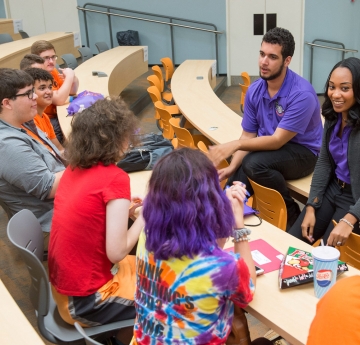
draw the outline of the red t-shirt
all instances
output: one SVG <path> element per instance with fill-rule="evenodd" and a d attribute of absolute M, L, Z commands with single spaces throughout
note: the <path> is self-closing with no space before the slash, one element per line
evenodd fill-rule
<path fill-rule="evenodd" d="M 113 277 L 110 271 L 112 264 L 106 256 L 105 238 L 106 234 L 106 205 L 108 201 L 115 199 L 130 199 L 130 183 L 129 176 L 122 170 L 115 165 L 105 166 L 101 163 L 89 169 L 78 169 L 72 170 L 68 166 L 62 177 L 56 194 L 50 239 L 48 263 L 50 279 L 51 283 L 59 293 L 70 296 L 87 296 L 95 292 Z"/>
<path fill-rule="evenodd" d="M 55 67 L 54 69 L 51 73 L 54 79 L 53 82 L 52 90 L 54 91 L 59 89 L 63 84 L 64 80 L 61 78 L 59 73 Z M 44 111 L 49 117 L 49 118 L 53 118 L 57 116 L 57 110 L 56 105 L 52 104 L 50 104 L 50 105 L 46 107 Z"/>

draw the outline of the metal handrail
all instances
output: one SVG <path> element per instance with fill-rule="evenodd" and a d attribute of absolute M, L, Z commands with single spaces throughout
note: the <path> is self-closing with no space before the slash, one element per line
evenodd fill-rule
<path fill-rule="evenodd" d="M 323 48 L 328 49 L 340 51 L 342 51 L 346 53 L 349 52 L 357 53 L 358 51 L 359 50 L 348 49 L 338 48 L 326 46 L 314 44 L 313 43 L 305 42 L 306 44 L 311 46 Z"/>
<path fill-rule="evenodd" d="M 155 23 L 157 24 L 166 25 L 170 26 L 171 42 L 171 47 L 172 59 L 175 65 L 174 59 L 175 55 L 174 53 L 173 32 L 173 27 L 177 27 L 190 29 L 212 33 L 215 35 L 215 50 L 217 65 L 217 75 L 219 74 L 218 51 L 218 44 L 217 35 L 222 34 L 222 31 L 218 31 L 216 25 L 210 23 L 191 20 L 182 18 L 166 16 L 157 14 L 143 12 L 119 8 L 110 6 L 102 5 L 91 3 L 86 3 L 83 7 L 77 6 L 78 10 L 83 12 L 85 29 L 87 45 L 89 46 L 89 38 L 87 21 L 86 16 L 86 12 L 91 12 L 95 13 L 104 14 L 108 16 L 109 31 L 112 49 L 114 46 L 111 23 L 111 16 L 120 17 L 137 20 Z M 169 22 L 138 17 L 133 16 L 114 13 L 110 12 L 110 10 L 114 10 L 133 13 L 161 18 L 165 18 L 169 20 Z M 198 27 L 185 25 L 181 24 L 177 24 L 172 22 L 173 20 L 177 20 L 185 22 L 193 23 L 210 26 L 214 28 L 214 30 L 211 30 Z M 85 8 L 87 6 L 91 6 L 103 8 L 107 8 L 107 12 L 89 9 Z"/>
<path fill-rule="evenodd" d="M 328 49 L 332 50 L 341 51 L 342 53 L 342 59 L 343 61 L 345 57 L 345 53 L 350 52 L 356 53 L 359 51 L 351 49 L 346 49 L 344 44 L 340 42 L 333 41 L 321 39 L 316 39 L 311 42 L 313 43 L 305 42 L 305 43 L 310 46 L 311 46 L 311 50 L 310 67 L 310 83 L 312 83 L 313 69 L 313 51 L 314 47 L 316 47 Z M 316 42 L 322 42 L 326 43 L 335 44 L 340 46 L 343 48 L 339 48 L 314 44 Z"/>

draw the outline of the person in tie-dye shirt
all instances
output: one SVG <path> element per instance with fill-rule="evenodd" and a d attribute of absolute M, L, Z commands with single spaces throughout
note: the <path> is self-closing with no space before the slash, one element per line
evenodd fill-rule
<path fill-rule="evenodd" d="M 246 191 L 242 183 L 237 182 L 224 193 L 221 189 L 216 169 L 207 157 L 199 151 L 185 148 L 176 150 L 162 158 L 154 168 L 149 184 L 149 191 L 144 203 L 143 214 L 146 225 L 140 236 L 137 249 L 136 261 L 137 287 L 135 295 L 136 319 L 132 344 L 146 345 L 169 344 L 224 344 L 231 330 L 234 308 L 233 303 L 244 308 L 253 298 L 256 275 L 246 235 L 242 241 L 235 242 L 234 253 L 226 252 L 221 249 L 228 237 L 232 235 L 232 227 L 243 228 L 243 203 Z"/>

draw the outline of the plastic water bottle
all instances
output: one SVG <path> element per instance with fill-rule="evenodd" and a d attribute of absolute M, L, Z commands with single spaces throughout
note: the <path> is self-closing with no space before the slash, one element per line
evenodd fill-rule
<path fill-rule="evenodd" d="M 79 113 L 81 113 L 84 109 L 85 111 L 85 108 L 83 104 L 81 104 L 79 109 L 78 112 Z"/>

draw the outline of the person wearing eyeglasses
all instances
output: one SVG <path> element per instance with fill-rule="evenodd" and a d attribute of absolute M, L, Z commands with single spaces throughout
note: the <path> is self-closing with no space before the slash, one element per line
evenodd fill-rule
<path fill-rule="evenodd" d="M 40 40 L 33 43 L 31 47 L 31 53 L 38 55 L 45 60 L 44 65 L 45 69 L 54 77 L 53 86 L 53 99 L 52 104 L 45 109 L 45 113 L 49 116 L 50 120 L 53 125 L 56 135 L 60 143 L 62 143 L 64 139 L 57 116 L 56 106 L 64 105 L 66 102 L 69 95 L 76 94 L 79 83 L 74 71 L 70 68 L 59 68 L 59 72 L 56 68 L 57 55 L 54 46 L 49 42 L 44 40 Z"/>
<path fill-rule="evenodd" d="M 48 240 L 52 219 L 55 194 L 62 175 L 65 168 L 58 150 L 42 131 L 37 130 L 33 120 L 37 112 L 37 96 L 34 90 L 34 82 L 32 77 L 24 71 L 6 68 L 0 68 L 0 155 L 1 159 L 0 170 L 0 198 L 1 204 L 5 204 L 10 214 L 14 214 L 23 209 L 27 209 L 34 213 L 41 225 L 44 236 L 44 249 L 47 250 Z"/>

